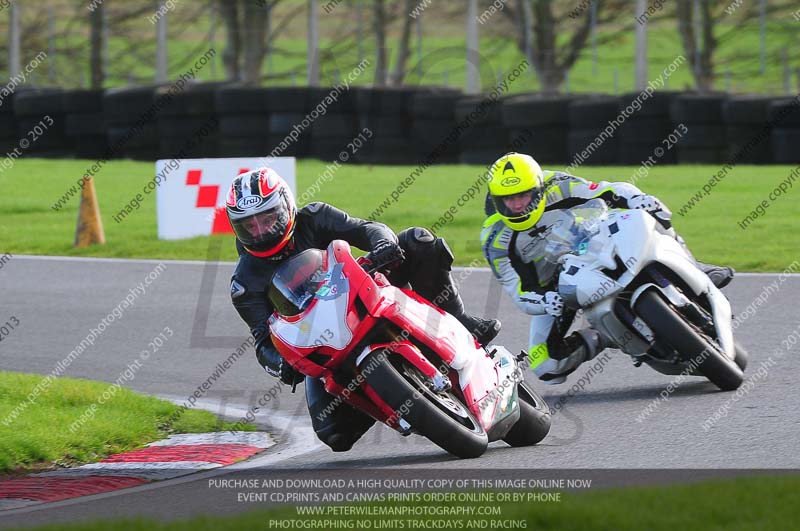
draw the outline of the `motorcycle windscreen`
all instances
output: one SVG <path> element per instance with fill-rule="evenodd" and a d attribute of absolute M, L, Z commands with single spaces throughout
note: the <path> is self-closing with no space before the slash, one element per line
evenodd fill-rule
<path fill-rule="evenodd" d="M 287 260 L 273 274 L 268 294 L 270 300 L 279 314 L 286 316 L 293 316 L 302 313 L 310 304 L 315 294 L 326 278 L 324 267 L 325 252 L 317 249 L 308 249 Z"/>
<path fill-rule="evenodd" d="M 588 243 L 600 230 L 601 222 L 608 218 L 608 210 L 605 202 L 600 199 L 593 199 L 581 205 L 568 209 L 551 211 L 552 220 L 549 224 L 548 230 L 535 242 L 533 249 L 534 263 L 539 280 L 542 285 L 549 284 L 558 269 L 561 258 L 567 254 L 581 255 L 588 251 Z"/>
<path fill-rule="evenodd" d="M 327 268 L 322 268 L 327 254 L 317 250 L 308 250 L 291 259 L 295 264 L 286 263 L 288 267 L 283 271 L 283 266 L 275 273 L 270 290 L 270 299 L 275 303 L 284 299 L 283 305 L 286 311 L 294 311 L 294 314 L 285 313 L 276 305 L 279 318 L 270 319 L 270 331 L 284 342 L 295 347 L 306 348 L 328 346 L 338 350 L 344 349 L 352 339 L 352 332 L 346 322 L 348 306 L 349 280 L 344 276 L 342 263 L 334 261 L 332 253 L 327 255 L 330 260 Z M 300 319 L 289 321 L 279 317 L 304 314 Z M 316 251 L 304 257 L 310 251 Z"/>

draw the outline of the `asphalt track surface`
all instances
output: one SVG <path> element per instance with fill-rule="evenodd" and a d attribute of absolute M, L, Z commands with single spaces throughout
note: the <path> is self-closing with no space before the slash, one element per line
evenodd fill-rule
<path fill-rule="evenodd" d="M 257 413 L 257 423 L 277 436 L 279 444 L 245 467 L 254 467 L 261 476 L 326 473 L 331 477 L 387 470 L 416 474 L 437 470 L 479 469 L 496 474 L 524 471 L 545 476 L 580 470 L 578 477 L 604 475 L 609 484 L 654 480 L 652 469 L 659 469 L 663 480 L 725 475 L 744 469 L 797 469 L 800 465 L 797 380 L 800 345 L 787 349 L 787 339 L 800 325 L 797 303 L 800 298 L 800 275 L 779 278 L 775 275 L 739 275 L 725 291 L 737 316 L 772 284 L 766 299 L 742 321 L 735 334 L 752 356 L 743 395 L 721 392 L 703 378 L 689 377 L 664 400 L 660 398 L 672 379 L 645 367 L 635 368 L 626 355 L 612 351 L 602 370 L 587 378 L 588 365 L 580 368 L 562 386 L 541 386 L 529 372 L 527 379 L 554 406 L 565 396 L 549 436 L 539 446 L 517 449 L 495 442 L 479 460 L 456 460 L 420 436 L 402 437 L 382 426 L 373 427 L 349 453 L 335 454 L 316 442 L 310 427 L 301 385 L 295 395 L 286 386 Z M 176 334 L 144 364 L 126 385 L 134 390 L 182 401 L 192 394 L 247 337 L 247 330 L 230 303 L 227 284 L 234 265 L 230 263 L 164 261 L 165 268 L 122 314 L 62 374 L 66 376 L 113 382 L 166 325 Z M 0 370 L 48 374 L 138 285 L 154 271 L 160 261 L 31 257 L 16 256 L 0 270 L 3 322 L 13 314 L 21 323 L 0 345 Z M 120 516 L 148 516 L 161 519 L 255 510 L 259 505 L 237 503 L 229 493 L 207 487 L 209 477 L 219 476 L 217 471 L 110 494 L 5 512 L 0 517 L 0 528 Z M 528 321 L 495 286 L 486 269 L 454 271 L 469 310 L 501 318 L 504 328 L 497 341 L 514 351 L 527 347 Z M 198 405 L 235 417 L 241 416 L 257 397 L 275 386 L 248 351 L 205 392 Z M 722 407 L 726 413 L 707 430 L 702 427 Z M 583 379 L 585 388 L 567 397 L 573 383 Z M 655 403 L 646 419 L 641 413 Z"/>

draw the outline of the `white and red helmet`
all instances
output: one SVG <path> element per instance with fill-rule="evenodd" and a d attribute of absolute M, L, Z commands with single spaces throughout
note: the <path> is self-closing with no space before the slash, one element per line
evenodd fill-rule
<path fill-rule="evenodd" d="M 232 181 L 226 200 L 226 211 L 232 227 L 237 237 L 249 253 L 258 257 L 271 257 L 279 253 L 291 239 L 294 230 L 296 215 L 296 205 L 291 189 L 283 178 L 270 168 L 263 168 L 240 174 Z"/>

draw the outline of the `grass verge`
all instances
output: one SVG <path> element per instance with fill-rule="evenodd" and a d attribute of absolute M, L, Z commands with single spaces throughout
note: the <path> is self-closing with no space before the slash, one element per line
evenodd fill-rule
<path fill-rule="evenodd" d="M 155 173 L 152 162 L 110 161 L 95 180 L 108 244 L 80 250 L 72 248 L 77 215 L 78 197 L 72 198 L 67 207 L 55 213 L 50 207 L 84 173 L 88 161 L 23 159 L 0 176 L 0 253 L 211 260 L 236 260 L 232 236 L 214 236 L 222 241 L 221 252 L 212 254 L 209 236 L 179 241 L 158 241 L 157 236 L 155 194 L 146 195 L 143 205 L 118 224 L 111 217 L 123 208 Z M 792 245 L 800 226 L 795 210 L 794 187 L 771 204 L 766 213 L 744 230 L 737 225 L 793 170 L 791 166 L 738 166 L 683 217 L 677 212 L 719 168 L 715 166 L 653 166 L 648 175 L 636 181 L 640 188 L 663 199 L 672 209 L 676 226 L 698 258 L 707 262 L 731 265 L 742 271 L 781 271 L 797 258 Z M 378 218 L 396 231 L 413 225 L 433 226 L 484 171 L 480 166 L 442 165 L 428 168 Z M 358 217 L 368 217 L 415 168 L 411 166 L 369 166 L 343 165 L 330 170 L 331 179 L 318 181 L 322 184 L 312 199 L 329 202 Z M 483 186 L 480 192 L 459 209 L 437 234 L 447 239 L 460 266 L 478 260 L 484 265 L 477 239 L 483 219 Z M 576 174 L 593 180 L 630 181 L 637 168 L 630 167 L 581 167 Z M 302 159 L 298 164 L 298 196 L 302 196 L 326 170 L 325 163 Z M 47 186 L 30 185 L 46 178 Z"/>
<path fill-rule="evenodd" d="M 179 408 L 169 402 L 137 393 L 108 383 L 68 378 L 54 378 L 49 385 L 40 386 L 42 392 L 30 402 L 29 395 L 44 378 L 37 375 L 0 371 L 0 473 L 97 461 L 111 454 L 130 450 L 175 433 L 209 432 L 230 429 L 234 424 L 219 421 L 215 415 L 205 411 L 188 409 L 174 421 L 169 420 Z M 254 429 L 248 426 L 236 429 Z"/>

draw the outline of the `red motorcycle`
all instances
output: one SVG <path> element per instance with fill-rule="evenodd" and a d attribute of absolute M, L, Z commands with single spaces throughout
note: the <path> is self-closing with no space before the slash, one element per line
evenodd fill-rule
<path fill-rule="evenodd" d="M 269 320 L 271 336 L 276 349 L 298 371 L 313 378 L 321 378 L 327 392 L 405 435 L 417 432 L 452 454 L 462 458 L 478 457 L 484 453 L 489 442 L 501 439 L 512 446 L 536 445 L 549 433 L 550 413 L 543 399 L 522 380 L 522 367 L 517 358 L 500 345 L 483 349 L 459 321 L 410 290 L 392 286 L 383 274 L 373 269 L 368 258 L 354 259 L 347 241 L 335 240 L 326 251 L 314 249 L 304 251 L 289 259 L 275 271 L 268 294 L 276 310 Z"/>

